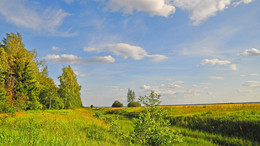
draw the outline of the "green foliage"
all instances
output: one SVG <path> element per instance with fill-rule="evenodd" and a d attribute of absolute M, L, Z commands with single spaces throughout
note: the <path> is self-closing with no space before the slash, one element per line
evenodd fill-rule
<path fill-rule="evenodd" d="M 46 66 L 40 74 L 39 73 L 40 91 L 40 96 L 39 94 L 40 101 L 43 105 L 45 110 L 46 109 L 62 109 L 64 107 L 64 103 L 59 94 L 58 93 L 58 88 L 55 84 L 52 78 L 48 77 L 47 67 Z"/>
<path fill-rule="evenodd" d="M 129 103 L 135 100 L 135 92 L 133 90 L 129 89 L 128 88 L 127 99 L 128 104 Z"/>
<path fill-rule="evenodd" d="M 157 94 L 153 91 L 152 90 L 149 96 L 145 95 L 144 97 L 140 96 L 139 99 L 140 103 L 145 104 L 143 105 L 149 106 L 151 107 L 160 105 L 161 101 L 160 100 L 160 96 L 162 95 Z"/>
<path fill-rule="evenodd" d="M 127 106 L 130 107 L 141 107 L 141 104 L 138 102 L 132 101 L 130 102 L 129 102 Z"/>
<path fill-rule="evenodd" d="M 77 79 L 75 74 L 72 69 L 70 65 L 67 67 L 63 67 L 62 72 L 63 70 L 63 72 L 61 76 L 59 76 L 60 82 L 60 86 L 59 92 L 61 97 L 64 101 L 64 109 L 73 109 L 82 107 L 82 102 L 80 97 L 80 93 L 81 87 L 77 82 Z"/>
<path fill-rule="evenodd" d="M 92 108 L 95 106 L 93 105 L 89 106 Z"/>
<path fill-rule="evenodd" d="M 83 106 L 82 105 L 80 94 L 81 86 L 77 82 L 76 76 L 72 70 L 70 66 L 63 68 L 63 74 L 59 77 L 61 84 L 59 89 L 48 75 L 47 67 L 44 61 L 39 61 L 37 55 L 38 57 L 36 50 L 31 51 L 31 52 L 25 49 L 20 33 L 15 34 L 11 33 L 6 35 L 6 36 L 0 44 L 0 112 L 14 112 L 17 110 L 35 110 L 44 108 L 45 109 L 79 108 Z"/>
<path fill-rule="evenodd" d="M 8 102 L 5 102 L 5 106 L 15 109 L 21 110 L 26 109 L 41 109 L 42 106 L 38 99 L 39 91 L 38 82 L 36 79 L 38 73 L 38 69 L 32 53 L 31 53 L 25 49 L 23 44 L 21 35 L 18 32 L 17 34 L 11 33 L 12 34 L 7 34 L 3 41 L 3 44 L 1 48 L 1 59 L 0 63 L 2 67 L 1 72 L 1 78 L 5 80 L 1 83 L 4 83 L 4 88 L 0 86 L 1 93 L 7 97 Z M 1 99 L 1 103 L 3 103 L 3 99 Z"/>
<path fill-rule="evenodd" d="M 112 107 L 123 107 L 123 104 L 117 100 L 112 104 Z"/>
<path fill-rule="evenodd" d="M 153 91 L 152 90 L 149 96 L 139 97 L 140 102 L 147 106 L 149 106 L 149 108 L 144 109 L 144 111 L 140 114 L 138 119 L 135 121 L 134 132 L 135 139 L 136 143 L 140 143 L 142 145 L 150 145 L 155 146 L 164 145 L 168 145 L 170 146 L 177 142 L 181 142 L 183 137 L 171 129 L 170 128 L 170 122 L 167 120 L 165 120 L 165 115 L 163 111 L 157 106 L 161 103 L 160 99 L 160 95 L 157 94 Z"/>
<path fill-rule="evenodd" d="M 156 107 L 151 107 L 153 108 L 146 109 L 139 117 L 135 122 L 134 130 L 134 134 L 136 143 L 140 143 L 142 145 L 150 145 L 155 146 L 166 145 L 170 146 L 177 142 L 181 142 L 182 140 L 182 136 L 176 132 L 169 128 L 170 124 L 169 121 L 168 121 L 164 119 L 164 114 L 160 108 Z"/>

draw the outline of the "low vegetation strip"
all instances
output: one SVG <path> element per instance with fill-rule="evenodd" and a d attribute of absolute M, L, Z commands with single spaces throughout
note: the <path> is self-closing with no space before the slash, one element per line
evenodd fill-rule
<path fill-rule="evenodd" d="M 103 121 L 93 116 L 94 113 L 85 109 L 79 109 L 77 110 L 63 110 L 37 111 L 29 111 L 20 113 L 16 113 L 16 116 L 10 116 L 8 115 L 0 116 L 0 145 L 127 145 L 127 143 L 122 142 L 112 134 L 109 130 L 109 126 Z"/>
<path fill-rule="evenodd" d="M 188 134 L 192 131 L 198 131 L 204 134 L 203 139 L 209 139 L 214 140 L 214 143 L 223 145 L 259 145 L 260 136 L 260 103 L 249 103 L 247 104 L 238 104 L 204 105 L 191 105 L 190 107 L 186 105 L 184 106 L 163 106 L 161 107 L 166 115 L 171 124 L 176 127 L 189 129 L 188 132 L 182 131 L 184 136 L 198 137 L 194 134 Z M 103 111 L 108 114 L 117 114 L 122 115 L 131 119 L 134 118 L 138 118 L 143 109 L 141 108 L 122 108 L 118 109 L 112 108 L 104 108 Z"/>
<path fill-rule="evenodd" d="M 174 125 L 188 128 L 193 129 L 195 129 L 203 131 L 210 133 L 217 133 L 221 134 L 225 136 L 233 136 L 247 139 L 260 142 L 260 118 L 256 119 L 254 117 L 246 119 L 241 118 L 237 117 L 238 118 L 224 116 L 222 117 L 199 116 L 194 115 L 196 116 L 188 116 L 170 117 L 169 119 L 172 125 Z M 240 115 L 243 116 L 243 114 Z"/>

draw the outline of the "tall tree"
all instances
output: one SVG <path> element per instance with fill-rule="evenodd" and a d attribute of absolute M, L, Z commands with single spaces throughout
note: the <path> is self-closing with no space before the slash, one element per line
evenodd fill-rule
<path fill-rule="evenodd" d="M 128 103 L 133 102 L 135 99 L 135 92 L 133 90 L 129 89 L 128 88 L 127 99 Z"/>
<path fill-rule="evenodd" d="M 5 52 L 3 47 L 0 47 L 0 113 L 1 111 L 3 112 L 7 111 L 8 105 L 8 97 L 6 96 L 5 81 L 5 76 L 7 68 L 5 65 L 6 63 L 6 52 Z"/>
<path fill-rule="evenodd" d="M 67 67 L 63 67 L 62 71 L 63 71 L 62 75 L 60 77 L 59 75 L 60 82 L 60 86 L 59 92 L 61 97 L 64 101 L 64 109 L 73 109 L 82 107 L 82 103 L 81 101 L 80 94 L 81 86 L 77 83 L 77 79 L 75 74 L 72 69 L 70 65 Z"/>
<path fill-rule="evenodd" d="M 48 73 L 47 68 L 48 70 L 47 65 L 40 73 L 38 79 L 40 83 L 40 96 L 39 94 L 40 101 L 43 105 L 45 109 L 62 109 L 64 106 L 64 104 L 58 93 L 58 88 L 55 84 L 52 78 L 48 77 Z"/>
<path fill-rule="evenodd" d="M 12 33 L 7 35 L 5 39 L 4 37 L 3 44 L 3 49 L 1 49 L 1 55 L 6 57 L 2 59 L 2 65 L 5 69 L 5 81 L 4 86 L 6 94 L 9 98 L 9 104 L 13 105 L 20 109 L 41 109 L 41 104 L 39 103 L 38 94 L 39 96 L 38 83 L 36 78 L 38 71 L 34 58 L 34 54 L 25 49 L 21 36 L 18 32 L 17 34 Z"/>

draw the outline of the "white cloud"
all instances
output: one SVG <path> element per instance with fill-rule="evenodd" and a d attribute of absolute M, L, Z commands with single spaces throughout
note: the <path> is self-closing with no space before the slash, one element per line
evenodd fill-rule
<path fill-rule="evenodd" d="M 52 46 L 52 50 L 60 50 L 60 48 L 56 46 Z"/>
<path fill-rule="evenodd" d="M 191 13 L 190 19 L 192 20 L 193 25 L 198 25 L 203 21 L 212 16 L 215 16 L 217 12 L 222 11 L 226 8 L 231 4 L 231 0 L 206 0 L 208 1 L 202 0 L 174 0 L 174 4 L 175 6 L 184 10 L 190 11 Z"/>
<path fill-rule="evenodd" d="M 65 63 L 70 64 L 84 64 L 86 65 L 90 63 L 111 63 L 115 62 L 115 59 L 113 57 L 109 56 L 95 57 L 91 57 L 91 58 L 87 60 L 77 56 L 70 54 L 54 55 L 56 54 L 50 54 L 42 58 L 48 60 L 55 62 Z"/>
<path fill-rule="evenodd" d="M 124 43 L 120 43 L 116 44 L 110 44 L 106 45 L 106 48 L 115 55 L 121 56 L 125 58 L 125 59 L 129 57 L 133 58 L 135 60 L 140 60 L 144 58 L 144 57 L 148 55 L 146 51 L 142 48 L 138 46 L 135 46 Z"/>
<path fill-rule="evenodd" d="M 147 90 L 151 90 L 151 86 L 146 85 L 142 85 L 144 86 L 141 86 L 141 89 Z"/>
<path fill-rule="evenodd" d="M 230 69 L 236 71 L 237 69 L 237 65 L 235 64 L 231 64 L 230 67 Z"/>
<path fill-rule="evenodd" d="M 168 58 L 164 55 L 160 55 L 158 54 L 156 55 L 148 55 L 146 56 L 152 58 L 151 61 L 155 62 L 159 62 Z"/>
<path fill-rule="evenodd" d="M 140 60 L 146 57 L 151 58 L 151 62 L 152 61 L 158 62 L 166 59 L 168 58 L 164 55 L 157 54 L 151 55 L 148 54 L 145 49 L 141 47 L 128 44 L 124 43 L 119 43 L 115 44 L 107 44 L 101 47 L 102 48 L 86 47 L 85 46 L 84 51 L 89 52 L 94 52 L 92 51 L 99 52 L 111 52 L 115 55 L 124 57 L 126 59 L 130 57 L 134 59 L 135 60 Z"/>
<path fill-rule="evenodd" d="M 243 86 L 254 87 L 260 87 L 260 81 L 248 81 L 244 83 Z"/>
<path fill-rule="evenodd" d="M 77 76 L 84 77 L 87 75 L 78 71 L 74 71 L 74 72 Z"/>
<path fill-rule="evenodd" d="M 85 63 L 84 59 L 71 54 L 64 54 L 60 55 L 50 54 L 42 58 L 48 60 L 55 62 L 67 63 L 72 64 L 83 64 Z"/>
<path fill-rule="evenodd" d="M 209 79 L 219 80 L 223 80 L 224 78 L 225 77 L 217 76 L 210 76 Z"/>
<path fill-rule="evenodd" d="M 88 62 L 92 62 L 103 63 L 114 63 L 115 61 L 115 59 L 111 56 L 103 56 L 101 57 L 91 57 Z"/>
<path fill-rule="evenodd" d="M 223 11 L 227 8 L 232 4 L 232 5 L 236 6 L 242 3 L 248 4 L 249 3 L 253 1 L 251 0 L 242 0 L 238 2 L 231 2 L 235 0 L 174 0 L 174 6 L 175 6 L 181 9 L 186 10 L 190 12 L 190 20 L 191 20 L 193 25 L 198 25 L 202 22 L 210 17 L 214 16 L 219 12 Z"/>
<path fill-rule="evenodd" d="M 49 34 L 63 36 L 71 36 L 77 34 L 75 33 L 70 33 L 69 30 L 65 32 L 60 32 L 57 30 L 59 26 L 63 23 L 64 18 L 70 15 L 70 14 L 65 12 L 61 9 L 55 9 L 48 7 L 50 8 L 44 9 L 37 9 L 31 6 L 30 8 L 28 3 L 26 6 L 26 0 L 21 1 L 17 0 L 1 0 L 0 7 L 0 14 L 4 16 L 7 22 L 17 25 L 17 26 L 41 32 L 48 32 Z"/>
<path fill-rule="evenodd" d="M 123 11 L 123 13 L 127 14 L 131 14 L 135 11 L 141 11 L 149 13 L 152 16 L 156 15 L 159 16 L 167 17 L 170 15 L 175 13 L 175 8 L 171 3 L 170 5 L 169 0 L 109 0 L 109 2 L 107 4 L 107 9 L 111 10 L 112 11 Z"/>
<path fill-rule="evenodd" d="M 237 2 L 232 3 L 234 4 L 231 4 L 235 7 L 241 4 L 241 3 L 248 4 L 252 2 L 254 0 L 241 0 Z"/>
<path fill-rule="evenodd" d="M 230 64 L 232 63 L 228 60 L 224 60 L 214 59 L 203 59 L 200 64 L 203 65 L 209 65 L 213 66 L 218 65 L 223 65 L 224 66 L 229 65 L 229 68 L 234 71 L 238 70 L 237 69 L 237 65 L 235 64 Z"/>
<path fill-rule="evenodd" d="M 213 66 L 214 65 L 227 65 L 231 63 L 230 61 L 226 60 L 213 59 L 209 60 L 211 59 L 204 59 L 203 61 L 202 59 L 201 65 L 205 65 L 208 64 Z"/>
<path fill-rule="evenodd" d="M 255 48 L 251 48 L 253 49 L 247 49 L 240 55 L 247 56 L 260 56 L 260 50 Z"/>
<path fill-rule="evenodd" d="M 169 83 L 168 86 L 168 88 L 184 88 L 182 86 L 174 83 Z"/>

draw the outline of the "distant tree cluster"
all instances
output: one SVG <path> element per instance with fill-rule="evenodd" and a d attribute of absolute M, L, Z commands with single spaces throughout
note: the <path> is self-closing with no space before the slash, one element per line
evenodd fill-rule
<path fill-rule="evenodd" d="M 112 105 L 112 107 L 123 107 L 123 105 L 120 101 L 116 100 Z"/>
<path fill-rule="evenodd" d="M 135 92 L 133 90 L 129 89 L 128 88 L 127 97 L 127 102 L 128 102 L 127 106 L 130 107 L 139 107 L 142 105 L 140 103 L 135 101 L 136 95 L 135 97 Z M 112 105 L 112 107 L 123 107 L 123 105 L 120 101 L 116 100 Z"/>
<path fill-rule="evenodd" d="M 48 68 L 43 61 L 38 60 L 36 51 L 29 51 L 25 49 L 20 33 L 16 34 L 12 33 L 7 35 L 0 44 L 0 112 L 13 112 L 18 110 L 41 109 L 69 109 L 82 107 L 80 95 L 81 86 L 77 83 L 77 79 L 75 74 L 70 66 L 66 67 L 66 66 L 62 68 L 63 73 L 59 77 L 60 81 L 60 85 L 56 86 L 52 78 L 48 77 Z"/>
<path fill-rule="evenodd" d="M 127 99 L 128 103 L 128 107 L 139 107 L 142 105 L 140 103 L 135 101 L 136 95 L 135 97 L 135 92 L 133 90 L 129 89 L 128 88 Z"/>

